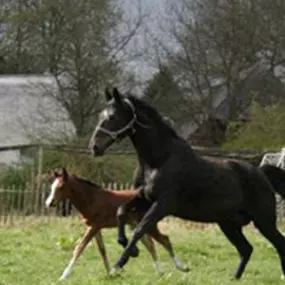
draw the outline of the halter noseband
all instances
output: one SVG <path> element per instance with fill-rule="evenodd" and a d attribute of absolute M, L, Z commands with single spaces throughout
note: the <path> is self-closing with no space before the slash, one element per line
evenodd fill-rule
<path fill-rule="evenodd" d="M 133 134 L 135 131 L 133 128 L 134 123 L 137 121 L 137 117 L 134 106 L 130 100 L 126 98 L 125 97 L 124 101 L 130 108 L 132 111 L 132 119 L 123 127 L 116 131 L 111 131 L 105 128 L 100 126 L 96 128 L 94 134 L 100 131 L 108 135 L 114 140 L 116 140 L 119 135 L 125 132 L 130 129 L 133 129 Z"/>

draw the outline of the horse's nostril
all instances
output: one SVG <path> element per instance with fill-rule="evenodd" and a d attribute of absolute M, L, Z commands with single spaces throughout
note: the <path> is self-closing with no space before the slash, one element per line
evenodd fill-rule
<path fill-rule="evenodd" d="M 94 145 L 92 151 L 93 156 L 101 156 L 102 155 L 104 151 L 96 145 Z"/>
<path fill-rule="evenodd" d="M 99 149 L 97 145 L 95 144 L 92 149 L 92 153 L 94 156 L 99 153 Z"/>

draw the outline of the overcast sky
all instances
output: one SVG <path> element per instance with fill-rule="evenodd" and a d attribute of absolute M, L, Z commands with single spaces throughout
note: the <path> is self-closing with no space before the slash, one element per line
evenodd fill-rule
<path fill-rule="evenodd" d="M 133 23 L 137 23 L 136 22 L 140 15 L 145 15 L 144 26 L 140 28 L 137 34 L 133 40 L 129 44 L 128 48 L 130 52 L 135 51 L 140 51 L 146 55 L 146 49 L 150 50 L 149 49 L 152 44 L 151 37 L 146 34 L 150 32 L 154 35 L 158 33 L 160 29 L 159 14 L 163 13 L 164 6 L 167 0 L 139 0 L 135 1 L 131 0 L 119 0 L 123 8 L 125 13 L 125 17 Z M 145 58 L 135 59 L 127 63 L 128 69 L 135 73 L 136 77 L 144 81 L 150 78 L 156 70 L 152 65 L 150 61 L 147 61 L 147 57 Z"/>

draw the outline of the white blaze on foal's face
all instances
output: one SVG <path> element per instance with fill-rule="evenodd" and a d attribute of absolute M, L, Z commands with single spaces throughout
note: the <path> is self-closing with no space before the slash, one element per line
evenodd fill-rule
<path fill-rule="evenodd" d="M 55 195 L 58 188 L 60 184 L 60 179 L 58 178 L 56 178 L 52 184 L 51 187 L 50 195 L 49 196 L 46 200 L 45 203 L 46 207 L 50 207 L 55 198 Z"/>

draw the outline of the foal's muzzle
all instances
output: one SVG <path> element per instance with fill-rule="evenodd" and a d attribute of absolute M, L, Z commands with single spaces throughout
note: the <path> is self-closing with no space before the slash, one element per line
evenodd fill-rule
<path fill-rule="evenodd" d="M 46 207 L 48 208 L 52 208 L 56 207 L 56 203 L 54 199 L 52 201 L 48 203 L 46 201 Z"/>

